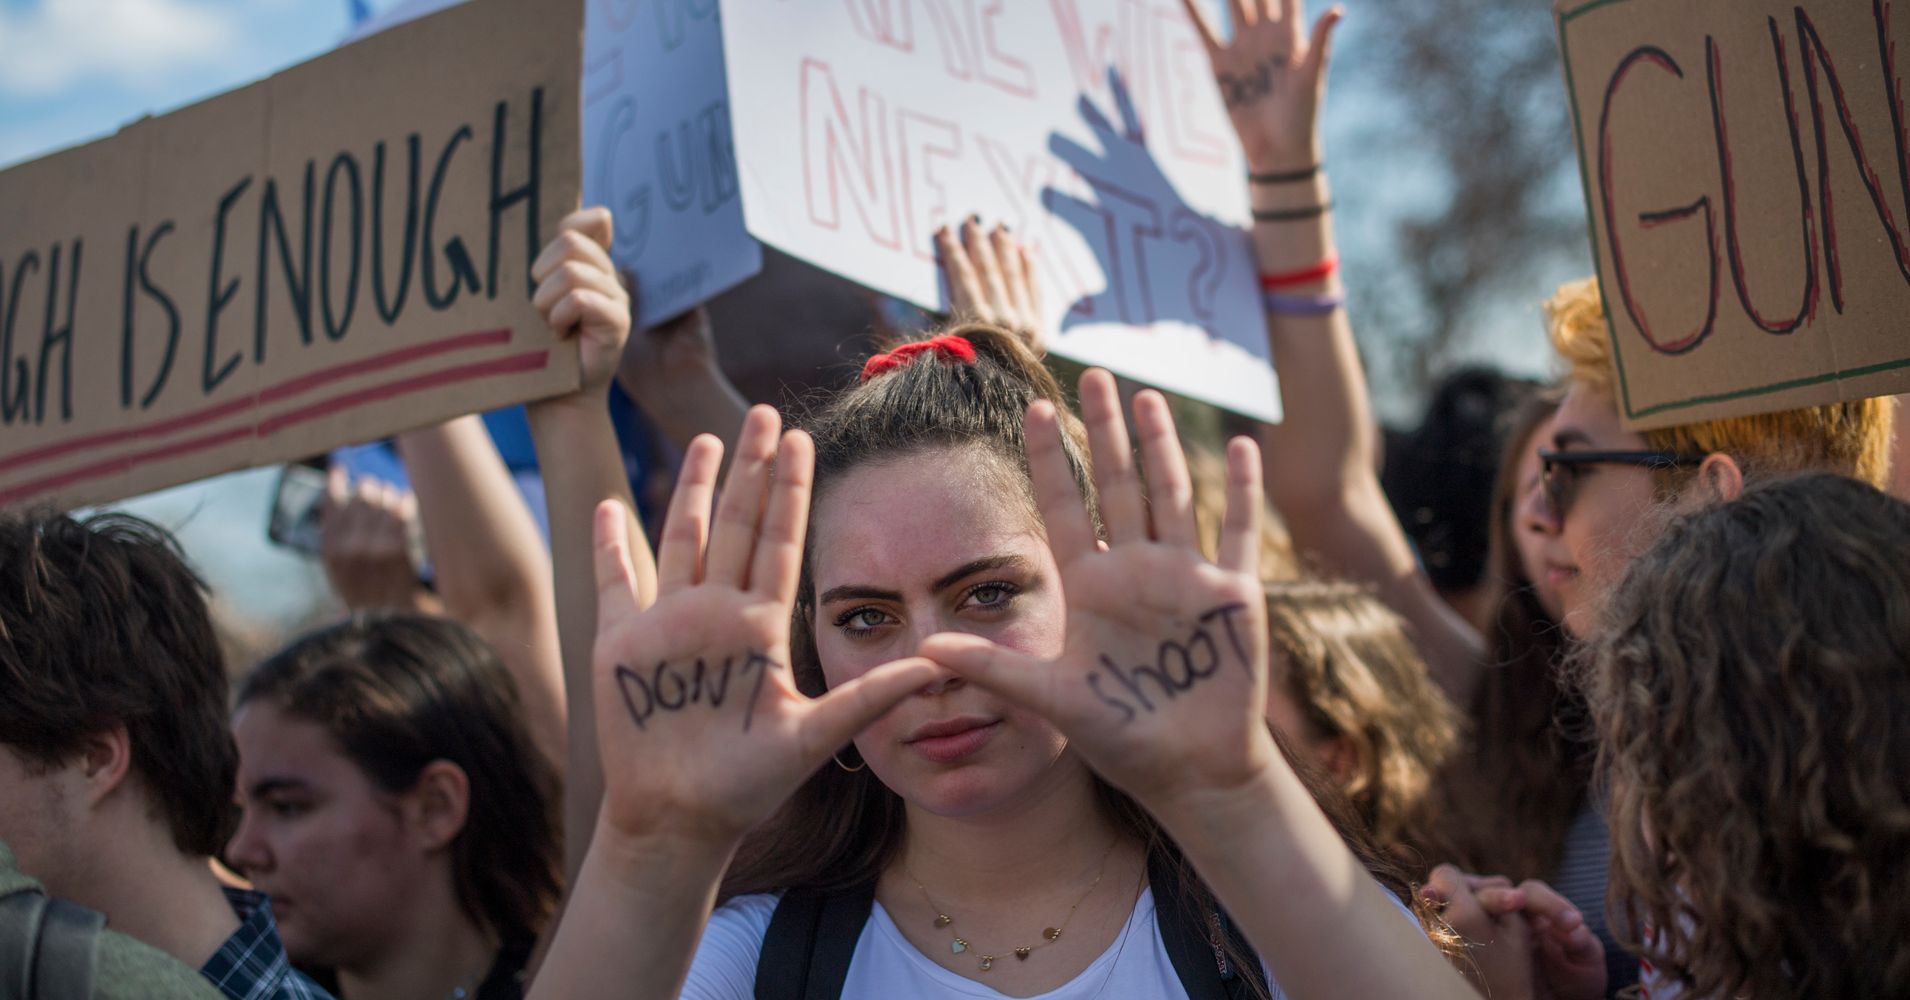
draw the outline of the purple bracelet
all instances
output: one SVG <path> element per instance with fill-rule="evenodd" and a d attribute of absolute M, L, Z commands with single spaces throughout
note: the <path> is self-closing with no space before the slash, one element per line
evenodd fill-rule
<path fill-rule="evenodd" d="M 1317 317 L 1329 315 L 1346 305 L 1344 293 L 1326 293 L 1313 295 L 1299 294 L 1279 294 L 1268 292 L 1263 297 L 1266 312 L 1277 315 L 1304 317 Z"/>

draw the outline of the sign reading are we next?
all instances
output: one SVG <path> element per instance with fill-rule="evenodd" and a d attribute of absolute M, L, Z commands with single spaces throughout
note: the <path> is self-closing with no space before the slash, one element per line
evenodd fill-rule
<path fill-rule="evenodd" d="M 36 500 L 64 506 L 98 502 L 312 452 L 576 387 L 576 350 L 557 344 L 531 303 L 529 267 L 561 218 L 579 205 L 578 118 L 581 0 L 472 0 L 183 110 L 132 124 L 116 136 L 0 172 L 0 507 Z"/>
<path fill-rule="evenodd" d="M 1008 225 L 1037 250 L 1054 352 L 1264 420 L 1278 420 L 1279 402 L 1246 227 L 1250 218 L 1243 160 L 1201 44 L 1180 0 L 722 0 L 723 39 L 745 216 L 751 235 L 870 287 L 933 309 L 943 305 L 931 234 L 973 213 Z"/>

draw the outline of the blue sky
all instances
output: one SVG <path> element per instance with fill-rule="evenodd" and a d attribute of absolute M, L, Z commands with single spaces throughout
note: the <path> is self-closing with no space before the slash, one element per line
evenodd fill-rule
<path fill-rule="evenodd" d="M 348 0 L 0 0 L 0 166 L 109 134 L 142 114 L 156 114 L 215 94 L 328 50 L 342 37 L 350 23 Z M 390 2 L 373 0 L 374 9 Z"/>

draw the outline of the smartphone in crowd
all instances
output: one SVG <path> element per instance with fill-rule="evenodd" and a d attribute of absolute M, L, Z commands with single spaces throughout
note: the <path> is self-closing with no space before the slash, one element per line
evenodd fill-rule
<path fill-rule="evenodd" d="M 329 462 L 329 455 L 321 455 L 301 462 L 282 466 L 269 516 L 267 536 L 274 543 L 314 557 L 321 551 L 321 514 L 326 491 Z"/>
<path fill-rule="evenodd" d="M 281 467 L 266 529 L 270 542 L 315 558 L 322 551 L 322 516 L 330 471 L 335 464 L 343 468 L 350 483 L 367 478 L 409 489 L 408 478 L 394 450 L 382 443 L 340 449 Z M 429 560 L 420 521 L 410 523 L 407 542 L 420 582 L 428 588 L 435 588 L 435 571 Z"/>

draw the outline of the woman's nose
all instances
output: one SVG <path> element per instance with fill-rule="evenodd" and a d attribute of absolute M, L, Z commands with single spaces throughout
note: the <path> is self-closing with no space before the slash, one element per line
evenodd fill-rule
<path fill-rule="evenodd" d="M 241 811 L 240 821 L 226 847 L 226 860 L 249 877 L 255 872 L 270 868 L 270 854 L 254 823 L 255 810 L 246 809 Z"/>

